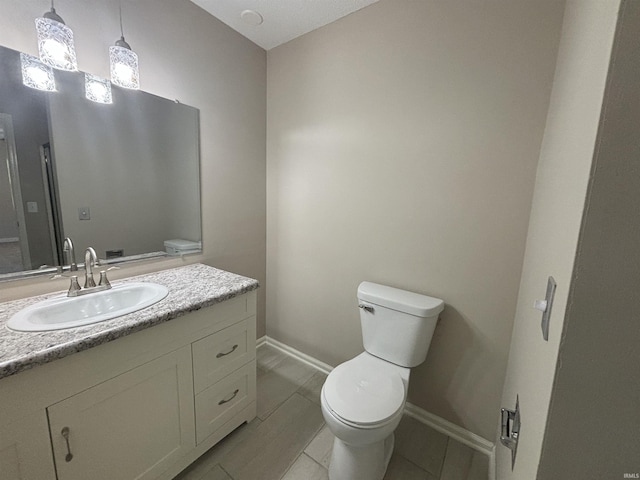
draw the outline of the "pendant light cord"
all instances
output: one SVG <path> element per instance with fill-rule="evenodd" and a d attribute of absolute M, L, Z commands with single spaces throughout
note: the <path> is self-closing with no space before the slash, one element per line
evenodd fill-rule
<path fill-rule="evenodd" d="M 124 39 L 123 27 L 122 16 L 122 3 L 120 0 L 119 5 L 119 18 L 120 22 L 121 34 L 122 39 Z"/>

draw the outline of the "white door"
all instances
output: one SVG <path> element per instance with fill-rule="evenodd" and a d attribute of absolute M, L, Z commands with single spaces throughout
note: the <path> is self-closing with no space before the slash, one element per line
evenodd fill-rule
<path fill-rule="evenodd" d="M 519 294 L 502 402 L 503 408 L 514 409 L 518 396 L 521 418 L 516 459 L 512 470 L 512 452 L 496 440 L 496 476 L 498 480 L 534 480 L 537 475 L 555 372 L 581 222 L 602 106 L 605 85 L 620 1 L 582 0 L 567 0 L 553 88 L 538 168 Z M 533 308 L 534 301 L 545 297 L 548 276 L 553 276 L 558 284 L 551 314 L 548 342 L 543 339 L 541 329 L 541 312 Z"/>

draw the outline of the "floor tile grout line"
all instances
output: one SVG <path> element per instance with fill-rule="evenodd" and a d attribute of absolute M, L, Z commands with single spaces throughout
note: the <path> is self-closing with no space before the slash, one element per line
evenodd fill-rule
<path fill-rule="evenodd" d="M 303 451 L 301 455 L 305 455 L 306 456 L 312 461 L 323 469 L 325 470 L 329 470 L 327 468 L 312 457 L 311 456 L 307 454 Z"/>
<path fill-rule="evenodd" d="M 278 480 L 282 480 L 293 467 L 293 466 L 302 454 L 303 452 L 299 454 L 298 454 L 289 465 L 283 474 Z"/>
<path fill-rule="evenodd" d="M 440 476 L 437 476 L 416 463 L 405 456 L 399 453 L 394 449 L 393 454 L 395 456 L 401 457 L 404 460 L 414 466 L 418 469 L 432 477 L 433 477 L 437 480 L 440 480 Z"/>
<path fill-rule="evenodd" d="M 306 443 L 302 451 L 302 453 L 305 453 L 306 448 L 314 441 L 317 436 L 322 430 L 325 426 L 325 423 L 324 420 L 318 430 L 314 433 L 313 437 Z M 306 397 L 303 396 L 301 397 L 306 399 Z"/>
<path fill-rule="evenodd" d="M 232 476 L 224 467 L 221 463 L 218 463 L 217 466 L 219 466 L 222 471 L 232 480 L 235 480 Z M 215 466 L 214 467 L 215 469 Z"/>
<path fill-rule="evenodd" d="M 298 393 L 297 389 L 296 391 L 293 392 L 281 402 L 270 411 L 266 417 L 262 418 L 256 414 L 256 418 L 260 419 L 261 423 L 265 421 L 287 401 L 294 395 Z M 299 396 L 306 399 L 304 396 L 300 395 Z"/>
<path fill-rule="evenodd" d="M 282 480 L 300 457 L 303 455 L 305 455 L 312 460 L 312 458 L 305 454 L 305 450 L 309 445 L 315 438 L 325 425 L 323 421 L 321 425 L 314 433 L 310 440 L 306 443 L 300 452 L 293 460 L 281 477 L 277 480 Z M 297 393 L 297 390 L 288 398 L 290 398 L 294 395 L 298 394 L 298 396 L 305 400 L 310 401 L 310 400 L 303 396 Z"/>
<path fill-rule="evenodd" d="M 442 459 L 440 464 L 439 473 L 437 476 L 438 479 L 441 479 L 445 462 L 450 444 L 451 438 L 452 437 L 447 436 L 447 440 L 446 445 Z"/>

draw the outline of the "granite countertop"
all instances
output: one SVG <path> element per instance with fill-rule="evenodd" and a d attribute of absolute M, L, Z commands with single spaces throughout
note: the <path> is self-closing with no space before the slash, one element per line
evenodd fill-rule
<path fill-rule="evenodd" d="M 190 265 L 114 281 L 113 285 L 131 282 L 151 282 L 166 286 L 169 290 L 168 296 L 161 301 L 145 309 L 116 318 L 98 323 L 70 329 L 41 332 L 18 332 L 10 330 L 6 325 L 10 317 L 27 306 L 55 296 L 65 295 L 66 291 L 17 300 L 0 304 L 0 379 L 22 371 L 96 346 L 173 319 L 202 308 L 207 307 L 258 288 L 259 284 L 256 280 L 221 270 L 202 264 Z"/>

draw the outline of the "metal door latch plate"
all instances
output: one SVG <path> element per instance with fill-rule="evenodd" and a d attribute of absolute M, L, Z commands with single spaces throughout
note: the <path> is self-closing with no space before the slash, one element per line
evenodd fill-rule
<path fill-rule="evenodd" d="M 520 418 L 519 403 L 519 395 L 517 397 L 515 410 L 510 410 L 503 408 L 501 410 L 501 433 L 500 440 L 502 444 L 511 450 L 512 464 L 512 470 L 514 468 L 521 422 Z"/>

